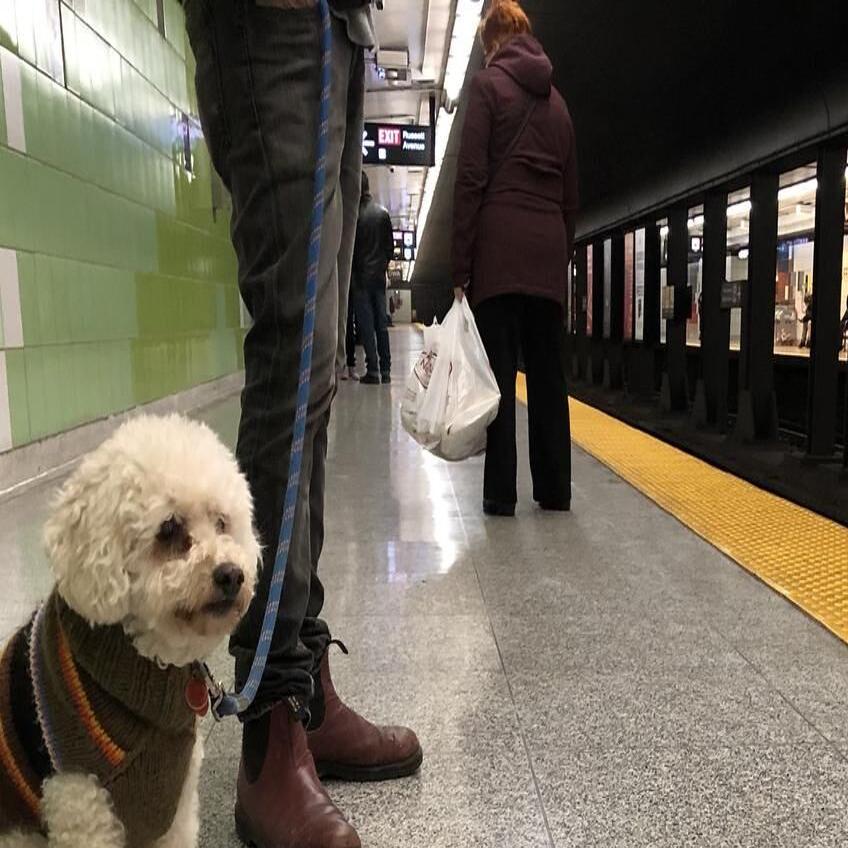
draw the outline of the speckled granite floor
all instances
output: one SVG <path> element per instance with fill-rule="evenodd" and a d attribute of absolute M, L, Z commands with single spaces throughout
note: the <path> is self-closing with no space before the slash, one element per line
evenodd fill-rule
<path fill-rule="evenodd" d="M 351 703 L 374 719 L 407 722 L 416 727 L 426 751 L 420 775 L 394 784 L 359 786 L 332 784 L 329 791 L 359 829 L 366 848 L 480 848 L 742 846 L 746 848 L 842 848 L 848 839 L 848 649 L 587 456 L 575 452 L 574 512 L 568 516 L 541 514 L 530 503 L 525 459 L 518 518 L 484 519 L 480 509 L 481 461 L 449 466 L 422 453 L 400 429 L 398 410 L 406 368 L 418 342 L 412 330 L 393 331 L 397 381 L 391 388 L 343 385 L 335 408 L 329 472 L 328 537 L 322 568 L 327 590 L 326 617 L 352 654 L 333 660 L 338 687 Z M 6 634 L 51 586 L 37 537 L 51 485 L 0 504 L 0 532 L 5 558 L 0 635 Z M 238 726 L 207 726 L 209 736 L 202 783 L 203 848 L 238 846 L 232 822 L 233 786 L 238 754 Z M 235 398 L 203 412 L 210 422 L 232 440 L 238 409 Z M 226 677 L 227 656 L 221 651 L 213 664 Z"/>

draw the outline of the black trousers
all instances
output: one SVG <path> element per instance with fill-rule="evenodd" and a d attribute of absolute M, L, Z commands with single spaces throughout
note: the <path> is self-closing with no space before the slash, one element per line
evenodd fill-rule
<path fill-rule="evenodd" d="M 527 382 L 530 461 L 534 501 L 559 506 L 569 503 L 571 496 L 571 461 L 570 426 L 564 352 L 563 308 L 554 301 L 520 294 L 509 294 L 490 298 L 475 308 L 475 318 L 502 396 L 498 416 L 489 428 L 484 477 L 484 499 L 504 505 L 514 505 L 517 500 L 517 463 L 515 405 L 519 352 L 523 354 Z"/>

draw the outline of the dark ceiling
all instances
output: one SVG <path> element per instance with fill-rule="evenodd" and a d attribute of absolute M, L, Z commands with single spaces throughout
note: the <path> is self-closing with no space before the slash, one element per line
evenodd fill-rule
<path fill-rule="evenodd" d="M 848 129 L 848 2 L 842 0 L 772 3 L 750 0 L 689 0 L 675 3 L 668 0 L 526 0 L 524 5 L 555 67 L 555 81 L 569 103 L 578 138 L 582 207 L 577 233 L 587 235 L 653 210 L 675 198 L 693 196 L 703 187 L 744 174 L 758 163 L 809 145 L 811 141 Z M 428 286 L 444 285 L 449 276 L 450 224 L 456 147 L 462 122 L 460 110 L 416 266 L 414 284 Z M 479 67 L 480 55 L 476 55 L 471 67 Z"/>

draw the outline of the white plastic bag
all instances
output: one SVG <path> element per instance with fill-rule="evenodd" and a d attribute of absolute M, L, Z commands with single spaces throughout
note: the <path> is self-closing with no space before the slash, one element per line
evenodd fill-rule
<path fill-rule="evenodd" d="M 454 302 L 439 330 L 435 348 L 425 340 L 425 354 L 429 356 L 431 371 L 426 386 L 416 394 L 417 402 L 414 429 L 407 428 L 418 442 L 439 457 L 452 461 L 460 461 L 485 450 L 487 429 L 497 414 L 500 398 L 500 393 L 467 299 Z M 416 378 L 422 362 L 420 357 L 410 381 Z"/>
<path fill-rule="evenodd" d="M 401 407 L 401 418 L 404 429 L 420 444 L 430 450 L 438 444 L 439 435 L 425 432 L 419 425 L 419 410 L 429 386 L 438 353 L 441 328 L 435 319 L 432 325 L 424 328 L 424 346 L 406 383 L 406 388 Z"/>

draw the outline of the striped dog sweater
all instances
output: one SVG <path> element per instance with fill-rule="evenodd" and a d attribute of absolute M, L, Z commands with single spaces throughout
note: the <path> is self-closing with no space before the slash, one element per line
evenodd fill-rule
<path fill-rule="evenodd" d="M 189 668 L 163 668 L 139 655 L 120 625 L 93 627 L 68 607 L 55 591 L 27 625 L 15 634 L 5 648 L 0 664 L 0 834 L 16 828 L 45 832 L 40 813 L 41 792 L 44 781 L 59 773 L 94 774 L 111 795 L 116 814 L 126 828 L 127 848 L 146 848 L 167 832 L 174 818 L 195 742 L 196 715 L 187 706 L 185 692 L 192 673 Z"/>

